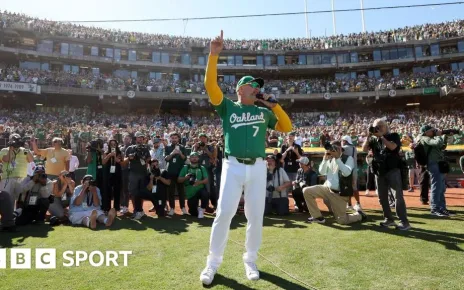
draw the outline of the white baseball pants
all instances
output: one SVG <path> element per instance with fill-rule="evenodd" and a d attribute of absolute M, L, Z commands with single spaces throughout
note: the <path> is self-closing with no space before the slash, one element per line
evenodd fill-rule
<path fill-rule="evenodd" d="M 221 177 L 220 195 L 215 219 L 212 226 L 209 254 L 207 260 L 207 264 L 217 268 L 223 262 L 223 255 L 227 242 L 231 221 L 236 213 L 242 193 L 244 190 L 245 209 L 245 213 L 247 220 L 246 239 L 245 243 L 246 251 L 243 256 L 243 262 L 255 262 L 258 256 L 258 252 L 262 239 L 263 218 L 265 205 L 266 183 L 267 174 L 266 163 L 262 158 L 257 158 L 255 165 L 246 165 L 238 162 L 236 158 L 229 156 L 229 159 L 224 159 Z"/>

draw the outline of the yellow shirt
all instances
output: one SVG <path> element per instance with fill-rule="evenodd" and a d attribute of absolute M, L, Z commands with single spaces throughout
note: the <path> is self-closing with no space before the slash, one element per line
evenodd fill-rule
<path fill-rule="evenodd" d="M 46 162 L 45 167 L 46 174 L 58 176 L 61 172 L 61 171 L 66 170 L 66 162 L 70 160 L 70 155 L 68 151 L 62 148 L 59 150 L 52 148 L 48 148 L 46 149 L 40 149 L 39 151 L 40 155 L 46 158 Z"/>
<path fill-rule="evenodd" d="M 13 162 L 11 162 L 11 158 L 9 163 L 3 163 L 3 173 L 2 178 L 5 179 L 8 177 L 11 178 L 25 178 L 27 175 L 27 167 L 29 162 L 27 160 L 27 154 L 24 154 L 28 151 L 24 148 L 20 147 L 18 152 L 17 152 Z M 0 160 L 4 156 L 8 155 L 9 148 L 3 148 L 0 152 Z M 10 154 L 13 156 L 15 154 Z"/>

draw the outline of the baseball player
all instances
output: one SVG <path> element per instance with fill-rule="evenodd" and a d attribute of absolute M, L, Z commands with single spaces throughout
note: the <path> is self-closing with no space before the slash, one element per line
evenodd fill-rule
<path fill-rule="evenodd" d="M 246 252 L 243 257 L 247 278 L 251 280 L 259 280 L 259 273 L 255 264 L 262 237 L 263 214 L 265 205 L 266 184 L 265 141 L 267 128 L 284 132 L 290 132 L 292 128 L 291 121 L 280 105 L 268 101 L 270 96 L 264 95 L 260 100 L 256 96 L 265 83 L 262 79 L 245 76 L 238 82 L 236 87 L 238 103 L 223 97 L 223 93 L 217 83 L 217 64 L 219 55 L 223 48 L 223 31 L 221 35 L 211 41 L 210 50 L 206 72 L 205 85 L 211 103 L 223 121 L 223 126 L 225 141 L 225 148 L 218 205 L 216 215 L 211 231 L 209 254 L 206 268 L 201 272 L 200 279 L 203 284 L 211 285 L 218 268 L 222 262 L 230 225 L 232 219 L 235 214 L 243 191 L 245 200 L 245 212 L 248 222 L 246 234 Z M 255 102 L 259 102 L 268 108 L 255 106 Z"/>

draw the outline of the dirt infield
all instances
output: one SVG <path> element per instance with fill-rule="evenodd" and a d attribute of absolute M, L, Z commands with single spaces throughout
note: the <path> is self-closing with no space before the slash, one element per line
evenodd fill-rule
<path fill-rule="evenodd" d="M 460 188 L 448 188 L 445 194 L 447 206 L 451 207 L 454 206 L 464 206 L 464 189 Z M 378 198 L 375 194 L 375 191 L 370 191 L 370 196 L 365 196 L 365 191 L 361 191 L 360 194 L 361 206 L 365 209 L 381 209 Z M 404 191 L 405 200 L 407 207 L 429 208 L 429 205 L 422 205 L 419 199 L 420 192 L 417 188 L 414 192 L 410 192 Z M 145 201 L 143 206 L 145 213 L 151 216 L 156 215 L 153 213 L 148 212 L 152 205 L 150 201 Z M 178 199 L 176 202 L 176 215 L 181 213 L 179 206 Z M 325 209 L 326 208 L 322 201 L 319 198 L 318 203 L 321 209 Z M 290 210 L 293 211 L 294 207 L 292 198 L 290 198 Z M 131 212 L 133 210 L 131 205 L 130 210 Z M 354 198 L 352 200 L 354 203 Z"/>

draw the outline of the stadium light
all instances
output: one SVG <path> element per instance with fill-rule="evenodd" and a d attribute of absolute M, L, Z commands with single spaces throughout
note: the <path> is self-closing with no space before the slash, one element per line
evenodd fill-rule
<path fill-rule="evenodd" d="M 421 104 L 419 103 L 408 103 L 405 105 L 410 106 L 418 106 Z"/>

